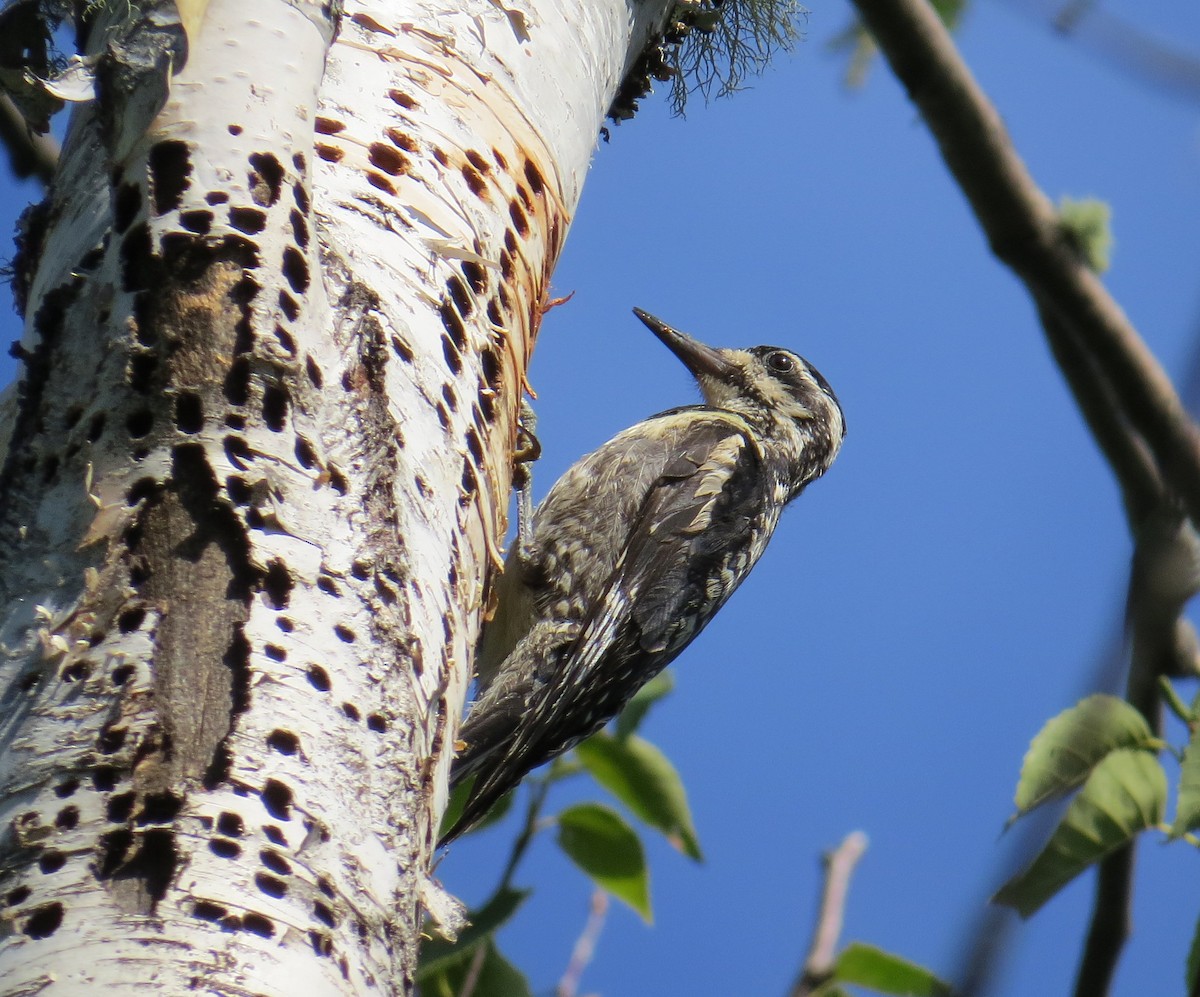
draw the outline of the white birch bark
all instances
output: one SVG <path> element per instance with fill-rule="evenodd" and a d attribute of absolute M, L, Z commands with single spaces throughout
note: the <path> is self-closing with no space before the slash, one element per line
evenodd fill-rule
<path fill-rule="evenodd" d="M 505 519 L 515 410 L 552 269 L 569 226 L 605 108 L 668 4 L 614 0 L 461 0 L 455 3 L 347 4 L 336 43 L 329 9 L 278 0 L 211 0 L 163 107 L 160 96 L 174 10 L 144 3 L 91 35 L 101 59 L 97 102 L 75 113 L 49 211 L 35 229 L 21 390 L 1 435 L 10 445 L 0 478 L 0 860 L 0 991 L 5 993 L 186 992 L 299 995 L 409 992 L 423 889 L 472 652 Z"/>

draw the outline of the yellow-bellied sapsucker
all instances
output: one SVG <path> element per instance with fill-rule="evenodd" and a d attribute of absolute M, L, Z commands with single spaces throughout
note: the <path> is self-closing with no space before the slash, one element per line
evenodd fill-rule
<path fill-rule="evenodd" d="M 441 839 L 443 844 L 468 829 L 531 770 L 569 749 L 611 720 L 642 685 L 670 663 L 705 626 L 749 572 L 763 552 L 786 504 L 830 467 L 846 430 L 840 405 L 826 380 L 805 359 L 783 348 L 713 349 L 635 308 L 635 313 L 695 375 L 707 404 L 671 409 L 627 429 L 570 468 L 536 510 L 528 549 L 513 550 L 499 583 L 498 613 L 484 631 L 477 667 L 479 695 L 460 732 L 461 749 L 452 767 L 451 784 L 476 776 L 462 815 Z"/>

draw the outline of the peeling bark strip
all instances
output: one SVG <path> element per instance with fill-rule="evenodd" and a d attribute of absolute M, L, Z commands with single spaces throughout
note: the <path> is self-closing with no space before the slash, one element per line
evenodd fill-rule
<path fill-rule="evenodd" d="M 330 10 L 275 0 L 212 0 L 167 93 L 162 68 L 183 58 L 173 4 L 142 3 L 92 32 L 100 99 L 74 115 L 50 206 L 30 221 L 26 361 L 0 495 L 0 991 L 303 994 L 407 993 L 411 989 L 422 891 L 491 564 L 503 533 L 516 408 L 540 314 L 606 106 L 667 4 L 639 4 L 634 25 L 624 2 L 466 0 L 455 9 L 347 7 L 335 45 Z"/>

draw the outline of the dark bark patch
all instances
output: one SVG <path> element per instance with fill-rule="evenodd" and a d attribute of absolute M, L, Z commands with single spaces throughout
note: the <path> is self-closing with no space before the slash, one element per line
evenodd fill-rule
<path fill-rule="evenodd" d="M 93 788 L 98 792 L 111 792 L 117 784 L 119 777 L 119 770 L 113 765 L 99 765 L 92 769 L 91 776 Z"/>
<path fill-rule="evenodd" d="M 308 264 L 303 254 L 294 247 L 288 246 L 283 253 L 282 269 L 283 275 L 294 292 L 299 295 L 303 295 L 310 283 L 310 277 Z"/>
<path fill-rule="evenodd" d="M 297 435 L 296 442 L 294 450 L 298 461 L 301 466 L 306 469 L 313 469 L 317 463 L 317 456 L 314 448 L 310 442 L 302 436 Z"/>
<path fill-rule="evenodd" d="M 305 361 L 306 373 L 309 380 L 313 387 L 319 390 L 323 387 L 324 380 L 323 375 L 319 366 L 311 355 L 307 355 Z"/>
<path fill-rule="evenodd" d="M 58 871 L 66 864 L 66 854 L 56 849 L 48 849 L 39 856 L 38 861 L 38 868 L 41 873 L 48 875 Z"/>
<path fill-rule="evenodd" d="M 281 194 L 285 171 L 277 157 L 269 153 L 256 153 L 249 156 L 250 170 L 247 177 L 251 195 L 255 203 L 265 207 L 271 206 L 278 202 Z"/>
<path fill-rule="evenodd" d="M 230 207 L 228 214 L 229 223 L 231 227 L 248 235 L 254 235 L 262 232 L 266 225 L 267 213 L 258 208 L 240 207 Z"/>
<path fill-rule="evenodd" d="M 281 880 L 264 873 L 258 873 L 255 877 L 255 884 L 260 891 L 273 898 L 281 898 L 285 896 L 287 892 L 287 885 Z"/>
<path fill-rule="evenodd" d="M 371 164 L 391 176 L 398 176 L 406 174 L 409 170 L 410 166 L 408 158 L 392 145 L 380 142 L 374 142 L 369 148 L 368 160 Z"/>
<path fill-rule="evenodd" d="M 130 228 L 122 239 L 120 253 L 122 269 L 122 288 L 129 293 L 145 290 L 153 286 L 157 276 L 157 269 L 154 264 L 150 231 L 148 226 L 144 221 Z"/>
<path fill-rule="evenodd" d="M 294 582 L 290 573 L 284 562 L 278 559 L 274 559 L 268 562 L 263 581 L 263 590 L 272 609 L 281 610 L 287 607 Z"/>
<path fill-rule="evenodd" d="M 396 196 L 397 192 L 396 187 L 388 177 L 381 173 L 372 172 L 368 172 L 366 176 L 368 183 L 390 195 Z"/>
<path fill-rule="evenodd" d="M 223 811 L 218 816 L 216 823 L 216 829 L 220 834 L 230 837 L 240 837 L 244 834 L 245 828 L 244 821 L 240 814 L 230 811 Z"/>
<path fill-rule="evenodd" d="M 140 879 L 150 902 L 151 909 L 162 899 L 174 876 L 178 863 L 178 856 L 174 832 L 168 829 L 155 828 L 145 831 L 140 837 L 140 846 L 134 855 L 117 874 L 115 878 L 133 878 Z"/>
<path fill-rule="evenodd" d="M 286 784 L 276 779 L 268 779 L 264 785 L 261 793 L 261 797 L 264 807 L 271 816 L 278 820 L 287 821 L 291 819 L 290 812 L 293 802 L 293 792 Z"/>
<path fill-rule="evenodd" d="M 533 193 L 540 195 L 544 192 L 545 186 L 544 178 L 532 160 L 526 159 L 524 165 L 524 172 L 527 182 Z"/>
<path fill-rule="evenodd" d="M 308 226 L 304 216 L 299 210 L 293 209 L 289 215 L 289 220 L 292 227 L 294 241 L 302 250 L 308 246 L 310 236 Z"/>
<path fill-rule="evenodd" d="M 472 290 L 477 294 L 482 294 L 486 292 L 487 284 L 486 270 L 483 266 L 472 261 L 464 261 L 460 267 Z"/>
<path fill-rule="evenodd" d="M 241 406 L 246 404 L 249 398 L 251 373 L 251 364 L 249 358 L 245 356 L 240 356 L 234 360 L 225 376 L 222 387 L 224 396 L 227 402 L 232 405 Z"/>
<path fill-rule="evenodd" d="M 114 230 L 118 233 L 124 233 L 138 216 L 142 206 L 142 194 L 141 189 L 138 185 L 130 183 L 123 183 L 116 188 L 113 200 L 113 222 Z"/>
<path fill-rule="evenodd" d="M 489 346 L 482 351 L 480 357 L 482 374 L 486 385 L 494 391 L 499 391 L 501 386 L 501 365 L 499 356 L 495 349 Z"/>
<path fill-rule="evenodd" d="M 112 795 L 106 803 L 106 815 L 108 822 L 116 824 L 125 824 L 131 819 L 136 800 L 136 795 L 133 791 Z"/>
<path fill-rule="evenodd" d="M 288 393 L 280 386 L 268 384 L 264 388 L 263 394 L 262 411 L 264 421 L 268 429 L 273 432 L 282 432 L 286 426 L 289 403 Z"/>
<path fill-rule="evenodd" d="M 57 797 L 61 799 L 68 798 L 73 795 L 78 789 L 80 785 L 80 781 L 76 778 L 72 777 L 59 784 L 54 788 L 54 792 Z"/>
<path fill-rule="evenodd" d="M 191 912 L 192 916 L 198 919 L 213 922 L 221 922 L 228 914 L 227 908 L 219 904 L 210 901 L 200 900 L 193 905 Z"/>
<path fill-rule="evenodd" d="M 461 168 L 461 173 L 468 188 L 475 196 L 483 200 L 487 200 L 488 198 L 486 182 L 479 172 L 469 164 L 464 164 Z"/>
<path fill-rule="evenodd" d="M 290 357 L 294 357 L 296 353 L 296 344 L 294 339 L 290 333 L 280 325 L 276 324 L 273 331 L 277 341 L 283 351 Z"/>
<path fill-rule="evenodd" d="M 148 159 L 150 182 L 155 214 L 162 215 L 181 206 L 183 194 L 189 186 L 192 169 L 187 143 L 177 140 L 165 140 L 157 143 L 151 148 Z"/>
<path fill-rule="evenodd" d="M 275 729 L 266 737 L 267 744 L 270 749 L 284 755 L 290 756 L 295 754 L 299 749 L 299 737 L 292 732 L 280 729 Z"/>
<path fill-rule="evenodd" d="M 189 232 L 200 235 L 207 235 L 211 230 L 214 217 L 212 211 L 201 209 L 182 212 L 179 217 L 180 226 Z"/>
<path fill-rule="evenodd" d="M 24 926 L 24 932 L 29 938 L 40 939 L 48 938 L 56 932 L 61 925 L 65 909 L 61 903 L 55 902 L 34 908 Z"/>
<path fill-rule="evenodd" d="M 287 876 L 291 874 L 291 867 L 288 861 L 277 852 L 269 849 L 260 850 L 259 857 L 261 864 L 280 876 Z M 274 831 L 279 838 L 276 844 L 283 846 L 284 842 L 277 829 L 269 828 Z M 264 831 L 268 831 L 268 827 L 264 827 Z M 268 833 L 268 839 L 273 837 Z"/>
<path fill-rule="evenodd" d="M 457 275 L 453 275 L 447 280 L 446 287 L 448 292 L 459 315 L 464 318 L 469 317 L 473 310 L 473 301 L 464 282 Z"/>
<path fill-rule="evenodd" d="M 209 849 L 216 857 L 227 859 L 234 859 L 240 856 L 242 852 L 242 846 L 235 841 L 230 840 L 226 838 L 217 837 L 209 840 Z"/>
<path fill-rule="evenodd" d="M 203 404 L 199 395 L 193 392 L 182 392 L 175 398 L 175 425 L 180 432 L 191 435 L 200 432 L 204 425 Z"/>
<path fill-rule="evenodd" d="M 392 335 L 390 341 L 393 350 L 402 361 L 409 364 L 414 362 L 415 356 L 413 352 L 399 337 Z"/>
<path fill-rule="evenodd" d="M 143 350 L 131 354 L 127 368 L 127 379 L 132 390 L 140 394 L 146 395 L 151 393 L 154 387 L 154 377 L 159 365 L 158 357 L 150 352 Z"/>
<path fill-rule="evenodd" d="M 152 431 L 154 421 L 152 412 L 147 409 L 139 409 L 131 413 L 126 419 L 126 427 L 131 439 L 141 439 L 147 436 Z"/>
<path fill-rule="evenodd" d="M 182 808 L 183 802 L 182 798 L 174 792 L 168 791 L 149 793 L 143 797 L 140 811 L 137 816 L 137 823 L 140 825 L 169 823 L 175 819 Z"/>
<path fill-rule="evenodd" d="M 510 201 L 509 210 L 510 217 L 515 228 L 522 238 L 528 237 L 530 230 L 528 219 L 524 209 L 519 200 L 514 198 Z"/>

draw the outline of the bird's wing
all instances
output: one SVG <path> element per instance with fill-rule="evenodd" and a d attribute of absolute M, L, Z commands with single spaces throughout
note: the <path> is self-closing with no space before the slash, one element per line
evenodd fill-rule
<path fill-rule="evenodd" d="M 716 412 L 709 418 L 691 418 L 675 426 L 652 427 L 673 433 L 662 468 L 652 480 L 632 521 L 614 567 L 571 639 L 550 634 L 538 656 L 541 679 L 554 688 L 532 693 L 530 673 L 519 677 L 528 687 L 504 690 L 504 671 L 467 719 L 460 736 L 469 744 L 456 762 L 456 781 L 477 770 L 481 772 L 461 819 L 443 840 L 447 842 L 479 819 L 502 793 L 536 765 L 572 747 L 616 715 L 637 688 L 673 659 L 690 641 L 735 588 L 756 545 L 754 509 L 763 501 L 755 492 L 764 487 L 760 453 L 748 428 L 735 417 Z M 497 751 L 508 760 L 528 759 L 532 764 L 518 772 L 491 756 Z M 532 653 L 533 630 L 516 653 Z"/>
<path fill-rule="evenodd" d="M 755 494 L 764 487 L 760 452 L 750 433 L 729 418 L 690 419 L 671 459 L 648 491 L 628 532 L 624 548 L 602 592 L 594 601 L 569 659 L 576 679 L 598 665 L 607 649 L 623 643 L 625 653 L 678 654 L 729 595 L 744 572 L 735 569 L 753 547 L 755 514 L 762 500 Z M 701 604 L 709 611 L 697 614 L 694 609 Z"/>

